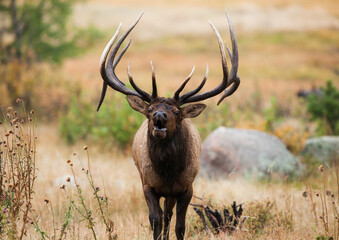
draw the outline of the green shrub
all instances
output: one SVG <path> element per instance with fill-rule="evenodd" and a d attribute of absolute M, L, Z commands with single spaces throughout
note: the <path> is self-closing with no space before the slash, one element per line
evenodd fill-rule
<path fill-rule="evenodd" d="M 327 83 L 325 88 L 321 88 L 323 92 L 322 96 L 313 95 L 309 95 L 307 99 L 307 111 L 311 116 L 311 120 L 317 121 L 318 125 L 317 129 L 319 134 L 339 135 L 339 92 L 329 79 Z"/>
<path fill-rule="evenodd" d="M 136 132 L 145 118 L 143 115 L 133 110 L 123 96 L 115 95 L 110 98 L 107 96 L 99 112 L 96 111 L 96 104 L 87 102 L 81 97 L 77 99 L 74 98 L 66 115 L 61 118 L 60 128 L 61 134 L 68 143 L 73 143 L 80 139 L 94 138 L 93 139 L 103 143 L 111 143 L 113 141 L 124 148 L 130 145 Z"/>

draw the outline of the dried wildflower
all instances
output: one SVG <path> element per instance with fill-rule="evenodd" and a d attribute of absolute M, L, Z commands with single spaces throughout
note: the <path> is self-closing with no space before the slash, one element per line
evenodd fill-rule
<path fill-rule="evenodd" d="M 20 121 L 22 125 L 24 123 L 24 119 L 22 119 Z"/>
<path fill-rule="evenodd" d="M 7 112 L 6 116 L 9 120 L 10 117 L 10 114 L 8 113 Z"/>
<path fill-rule="evenodd" d="M 60 186 L 60 189 L 65 189 L 66 186 L 63 184 L 64 185 Z"/>
<path fill-rule="evenodd" d="M 13 131 L 11 130 L 9 130 L 9 134 L 13 134 Z"/>
<path fill-rule="evenodd" d="M 327 196 L 331 196 L 331 191 L 330 190 L 326 190 L 326 194 Z"/>
<path fill-rule="evenodd" d="M 324 165 L 320 165 L 318 168 L 320 172 L 323 172 L 324 170 Z"/>
<path fill-rule="evenodd" d="M 11 107 L 7 107 L 6 110 L 8 112 L 10 112 L 14 109 Z"/>
<path fill-rule="evenodd" d="M 70 180 L 70 177 L 67 177 L 66 180 L 68 182 L 70 182 L 71 178 Z"/>
<path fill-rule="evenodd" d="M 315 194 L 317 198 L 318 197 L 321 195 L 318 193 Z"/>
<path fill-rule="evenodd" d="M 19 98 L 17 98 L 16 101 L 18 103 L 22 100 Z"/>
<path fill-rule="evenodd" d="M 17 111 L 14 111 L 13 114 L 15 117 L 17 115 Z"/>
<path fill-rule="evenodd" d="M 86 146 L 83 147 L 84 150 L 87 150 L 88 148 L 87 144 Z"/>
<path fill-rule="evenodd" d="M 334 194 L 331 194 L 331 198 L 334 198 Z"/>
<path fill-rule="evenodd" d="M 76 156 L 78 154 L 75 152 L 73 152 L 73 156 Z"/>
<path fill-rule="evenodd" d="M 70 160 L 65 161 L 68 163 L 69 163 L 72 161 Z"/>
<path fill-rule="evenodd" d="M 11 133 L 6 133 L 5 135 L 7 138 L 10 134 Z"/>
<path fill-rule="evenodd" d="M 304 198 L 308 197 L 308 192 L 306 191 L 304 191 L 302 195 Z"/>
<path fill-rule="evenodd" d="M 48 201 L 50 200 L 46 199 L 43 201 L 47 204 L 50 202 Z"/>
<path fill-rule="evenodd" d="M 73 167 L 73 163 L 70 163 L 70 166 Z"/>
<path fill-rule="evenodd" d="M 29 120 L 31 123 L 32 119 L 33 118 L 28 118 L 28 122 Z"/>
<path fill-rule="evenodd" d="M 33 109 L 32 111 L 31 109 L 30 114 L 34 115 L 34 113 L 35 113 Z"/>

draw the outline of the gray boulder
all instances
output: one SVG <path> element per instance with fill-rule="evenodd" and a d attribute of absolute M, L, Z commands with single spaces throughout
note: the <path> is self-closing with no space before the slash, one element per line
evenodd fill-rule
<path fill-rule="evenodd" d="M 307 158 L 311 158 L 320 164 L 324 164 L 329 163 L 330 165 L 332 161 L 339 161 L 339 137 L 337 136 L 322 136 L 324 137 L 312 138 L 311 138 L 306 141 L 304 149 L 301 151 L 300 155 Z"/>
<path fill-rule="evenodd" d="M 283 177 L 287 175 L 291 177 L 299 177 L 302 173 L 304 168 L 298 159 L 293 156 L 287 149 L 285 145 L 276 137 L 260 131 L 219 127 L 208 136 L 202 145 L 201 160 L 201 171 L 212 177 L 227 177 L 231 174 L 239 174 L 243 176 L 257 177 L 259 178 L 273 176 Z"/>

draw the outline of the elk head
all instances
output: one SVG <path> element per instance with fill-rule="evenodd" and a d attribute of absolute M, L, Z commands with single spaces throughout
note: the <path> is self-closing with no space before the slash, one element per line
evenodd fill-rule
<path fill-rule="evenodd" d="M 159 97 L 157 93 L 156 79 L 153 66 L 151 61 L 152 75 L 152 84 L 153 90 L 151 95 L 141 89 L 136 85 L 130 72 L 130 68 L 129 63 L 127 70 L 129 81 L 134 90 L 127 88 L 125 84 L 116 76 L 115 69 L 124 54 L 130 45 L 131 39 L 117 57 L 117 53 L 120 47 L 128 35 L 133 29 L 139 21 L 143 14 L 142 12 L 137 20 L 127 29 L 115 43 L 120 30 L 121 23 L 116 32 L 103 51 L 100 61 L 100 72 L 104 81 L 101 96 L 97 109 L 98 111 L 106 95 L 107 85 L 115 90 L 127 95 L 127 99 L 131 107 L 135 110 L 145 115 L 149 121 L 149 133 L 154 137 L 158 139 L 164 139 L 173 135 L 183 119 L 188 118 L 193 118 L 197 116 L 203 111 L 206 106 L 205 104 L 192 104 L 182 107 L 184 104 L 201 101 L 215 96 L 224 91 L 223 95 L 219 99 L 218 104 L 225 98 L 233 94 L 237 89 L 240 83 L 240 80 L 237 73 L 238 69 L 238 50 L 236 38 L 233 25 L 227 13 L 226 14 L 229 23 L 232 46 L 232 53 L 226 44 L 227 51 L 230 57 L 232 65 L 230 73 L 227 66 L 225 47 L 221 37 L 219 33 L 213 24 L 209 22 L 217 38 L 220 50 L 223 74 L 222 82 L 215 89 L 203 93 L 199 93 L 205 84 L 207 79 L 208 71 L 208 64 L 206 68 L 206 73 L 200 85 L 194 90 L 180 96 L 180 94 L 193 75 L 194 68 L 187 78 L 177 90 L 172 98 L 167 98 Z"/>

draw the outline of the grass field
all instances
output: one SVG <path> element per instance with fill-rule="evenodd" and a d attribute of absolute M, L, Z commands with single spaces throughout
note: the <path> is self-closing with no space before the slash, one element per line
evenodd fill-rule
<path fill-rule="evenodd" d="M 186 90 L 196 88 L 205 74 L 206 62 L 209 66 L 209 75 L 205 89 L 213 89 L 221 80 L 221 65 L 217 42 L 207 23 L 191 30 L 172 34 L 166 33 L 166 28 L 171 33 L 170 22 L 165 23 L 172 15 L 161 18 L 161 11 L 178 11 L 182 21 L 194 23 L 194 18 L 199 11 L 213 14 L 218 28 L 226 42 L 230 43 L 226 18 L 223 26 L 218 17 L 225 7 L 237 12 L 235 24 L 238 40 L 240 59 L 239 73 L 241 80 L 240 89 L 223 103 L 227 110 L 227 116 L 222 107 L 215 107 L 216 99 L 205 101 L 209 108 L 195 121 L 203 138 L 218 124 L 226 124 L 230 127 L 253 128 L 265 131 L 266 116 L 264 111 L 271 107 L 272 99 L 276 100 L 283 117 L 273 120 L 280 126 L 293 126 L 292 132 L 302 131 L 302 138 L 314 135 L 314 124 L 309 123 L 305 111 L 305 104 L 296 98 L 297 90 L 323 86 L 329 78 L 339 88 L 339 39 L 338 28 L 327 27 L 308 30 L 260 30 L 247 31 L 247 27 L 241 25 L 241 13 L 249 4 L 252 14 L 257 7 L 260 13 L 295 7 L 334 19 L 333 27 L 338 22 L 339 8 L 337 1 L 293 0 L 255 1 L 192 1 L 141 1 L 132 0 L 115 2 L 104 0 L 99 2 L 91 0 L 78 5 L 76 22 L 86 22 L 90 16 L 86 16 L 87 11 L 91 12 L 91 6 L 98 6 L 102 9 L 111 8 L 123 16 L 123 31 L 143 8 L 147 10 L 136 30 L 130 48 L 117 69 L 117 75 L 127 83 L 126 67 L 129 61 L 134 79 L 146 91 L 151 92 L 151 72 L 149 62 L 153 61 L 158 82 L 158 89 L 161 95 L 171 96 L 195 65 L 196 71 Z M 113 221 L 112 236 L 116 234 L 119 239 L 152 239 L 152 234 L 148 221 L 148 212 L 142 191 L 139 175 L 132 159 L 130 148 L 120 149 L 113 141 L 104 146 L 92 139 L 80 140 L 70 146 L 60 137 L 58 117 L 43 122 L 43 116 L 38 116 L 36 123 L 37 149 L 36 161 L 37 173 L 32 204 L 32 217 L 26 233 L 26 239 L 95 239 L 109 239 L 104 219 Z M 313 175 L 290 182 L 287 178 L 281 181 L 257 180 L 232 177 L 218 180 L 199 175 L 194 184 L 194 195 L 200 197 L 204 195 L 205 202 L 220 210 L 231 205 L 233 201 L 243 204 L 245 221 L 242 229 L 230 235 L 225 234 L 213 235 L 205 232 L 201 221 L 192 206 L 188 209 L 186 239 L 282 239 L 316 239 L 322 240 L 339 239 L 338 203 L 339 193 L 339 166 L 325 166 L 323 172 L 319 171 L 318 166 L 310 165 L 308 170 L 313 171 Z M 41 94 L 38 100 L 53 109 L 70 91 L 64 82 L 76 84 L 91 104 L 96 104 L 100 94 L 102 81 L 98 73 L 99 58 L 117 23 L 103 23 L 104 39 L 79 57 L 68 59 L 61 65 L 48 68 L 46 76 L 52 76 L 47 84 L 61 80 L 60 86 L 53 91 L 53 95 Z M 143 38 L 142 31 L 148 32 L 147 26 L 160 25 L 161 34 Z M 160 16 L 158 20 L 151 19 L 146 15 L 155 8 Z M 89 169 L 98 192 L 90 186 L 86 173 Z M 302 140 L 290 139 L 290 145 L 304 145 Z M 172 220 L 170 239 L 174 239 L 174 221 Z M 81 189 L 81 195 L 75 185 L 74 177 Z M 108 200 L 98 200 L 96 196 L 103 197 L 107 196 Z M 200 204 L 200 199 L 194 198 L 192 202 Z M 116 94 L 109 88 L 108 96 Z M 107 99 L 103 104 L 110 105 Z M 90 162 L 90 170 L 88 166 L 88 155 Z M 62 110 L 56 116 L 64 114 Z M 82 149 L 87 144 L 88 150 Z M 98 9 L 93 7 L 92 13 Z M 99 213 L 103 208 L 104 214 Z"/>

